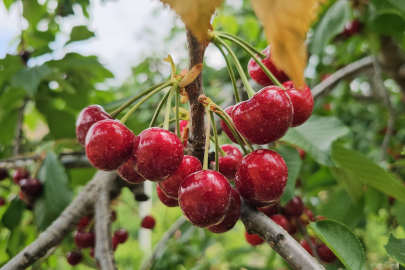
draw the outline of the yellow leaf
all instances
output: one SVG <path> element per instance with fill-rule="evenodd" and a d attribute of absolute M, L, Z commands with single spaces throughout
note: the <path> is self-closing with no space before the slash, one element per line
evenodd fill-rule
<path fill-rule="evenodd" d="M 306 49 L 304 44 L 305 38 L 311 22 L 315 16 L 319 0 L 251 0 L 254 11 L 263 24 L 268 43 L 271 44 L 271 54 L 276 66 L 290 76 L 298 88 L 304 85 L 304 70 L 307 59 Z"/>
<path fill-rule="evenodd" d="M 191 30 L 195 37 L 196 37 L 200 40 L 208 40 L 208 32 L 211 28 L 210 20 L 215 11 L 215 9 L 219 7 L 224 0 L 159 0 L 162 2 L 169 5 L 183 20 L 187 28 Z"/>

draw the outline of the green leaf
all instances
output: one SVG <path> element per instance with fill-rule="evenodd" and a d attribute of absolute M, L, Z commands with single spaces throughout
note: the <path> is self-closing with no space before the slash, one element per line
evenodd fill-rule
<path fill-rule="evenodd" d="M 393 176 L 378 165 L 368 159 L 363 155 L 355 151 L 344 148 L 335 144 L 332 151 L 332 157 L 337 166 L 349 172 L 358 180 L 368 184 L 380 191 L 395 198 L 400 201 L 405 203 L 405 187 L 394 178 Z"/>
<path fill-rule="evenodd" d="M 73 42 L 78 41 L 86 40 L 87 39 L 95 36 L 93 32 L 88 30 L 87 26 L 83 25 L 81 26 L 77 26 L 73 27 L 70 36 L 70 40 L 64 45 L 66 45 Z"/>
<path fill-rule="evenodd" d="M 356 177 L 348 171 L 344 169 L 334 167 L 330 167 L 330 170 L 332 174 L 338 182 L 338 183 L 344 187 L 350 196 L 354 203 L 355 202 L 363 195 L 363 186 L 364 184 L 362 182 L 358 181 Z"/>
<path fill-rule="evenodd" d="M 319 163 L 330 166 L 334 166 L 334 165 L 330 157 L 331 146 L 333 141 L 349 132 L 349 130 L 341 121 L 334 117 L 323 117 L 313 116 L 308 119 L 306 123 L 301 126 L 293 128 L 290 128 L 286 135 L 281 140 L 297 146 L 305 150 L 307 154 L 308 154 Z"/>
<path fill-rule="evenodd" d="M 399 9 L 403 12 L 405 12 L 405 2 L 402 0 L 388 0 L 390 3 Z"/>
<path fill-rule="evenodd" d="M 399 225 L 401 225 L 405 230 L 405 204 L 404 204 L 400 202 L 396 201 L 392 209 L 393 214 L 395 217 Z"/>
<path fill-rule="evenodd" d="M 380 209 L 385 208 L 388 206 L 388 196 L 385 194 L 381 192 L 376 189 L 369 186 L 366 191 L 365 194 L 365 210 L 372 213 L 377 214 Z M 405 217 L 405 211 L 404 213 L 404 219 Z"/>
<path fill-rule="evenodd" d="M 34 209 L 36 222 L 37 225 L 40 230 L 44 230 L 55 220 L 71 201 L 72 197 L 72 191 L 69 187 L 67 174 L 62 164 L 58 161 L 57 156 L 54 152 L 48 152 L 46 157 L 38 173 L 38 177 L 43 183 L 43 194 L 36 200 Z"/>
<path fill-rule="evenodd" d="M 11 230 L 8 240 L 7 248 L 7 252 L 11 258 L 18 254 L 21 250 L 21 247 L 24 246 L 23 240 L 25 235 L 24 231 L 22 230 L 21 226 L 19 226 Z"/>
<path fill-rule="evenodd" d="M 322 54 L 324 50 L 328 44 L 330 40 L 344 29 L 345 25 L 350 18 L 350 12 L 351 14 L 349 3 L 348 1 L 336 1 L 328 10 L 323 16 L 321 20 L 318 24 L 315 30 L 309 46 L 311 53 L 316 54 Z"/>
<path fill-rule="evenodd" d="M 12 77 L 12 86 L 15 87 L 22 87 L 26 90 L 28 94 L 32 96 L 36 93 L 37 89 L 38 86 L 42 79 L 49 75 L 51 73 L 51 69 L 45 64 L 41 66 L 37 66 L 30 68 L 26 67 L 21 70 Z"/>
<path fill-rule="evenodd" d="M 288 179 L 286 188 L 280 200 L 281 204 L 281 205 L 285 205 L 294 195 L 295 188 L 295 184 L 300 168 L 302 161 L 297 150 L 291 147 L 285 146 L 279 146 L 281 147 L 277 148 L 277 152 L 282 156 L 285 161 L 287 165 L 288 171 Z"/>
<path fill-rule="evenodd" d="M 2 218 L 1 221 L 5 227 L 9 229 L 11 231 L 15 229 L 15 228 L 19 226 L 23 212 L 25 209 L 25 203 L 17 198 L 14 198 L 10 203 L 10 204 L 7 209 Z"/>
<path fill-rule="evenodd" d="M 386 35 L 394 37 L 397 41 L 398 42 L 402 42 L 403 40 L 403 34 L 405 30 L 405 22 L 404 18 L 396 14 L 383 14 L 378 16 L 370 23 L 369 28 L 372 31 L 378 34 Z"/>
<path fill-rule="evenodd" d="M 3 2 L 7 10 L 9 10 L 9 9 L 11 5 L 14 1 L 15 0 L 3 0 Z"/>
<path fill-rule="evenodd" d="M 393 257 L 396 261 L 404 266 L 405 266 L 405 239 L 399 239 L 395 238 L 391 233 L 390 236 L 388 243 L 384 246 L 388 254 L 389 255 Z"/>
<path fill-rule="evenodd" d="M 364 251 L 363 247 L 358 239 L 354 234 L 348 227 L 341 223 L 336 221 L 330 220 L 320 220 L 322 221 L 311 222 L 309 226 L 323 242 L 327 245 L 346 267 L 349 270 L 362 270 L 366 269 L 366 260 Z"/>

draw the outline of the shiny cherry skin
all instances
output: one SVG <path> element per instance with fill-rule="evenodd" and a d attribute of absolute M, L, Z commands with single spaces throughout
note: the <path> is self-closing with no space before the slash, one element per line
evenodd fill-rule
<path fill-rule="evenodd" d="M 136 138 L 134 143 L 132 156 L 135 170 L 136 171 L 145 178 L 151 181 L 156 182 L 165 180 L 175 173 L 182 163 L 184 152 L 184 148 L 179 138 L 173 133 L 161 128 L 148 128 L 140 133 Z"/>
<path fill-rule="evenodd" d="M 243 156 L 239 149 L 234 146 L 229 144 L 226 144 L 221 146 L 221 148 L 227 155 L 223 157 L 221 155 L 219 158 L 219 172 L 223 174 L 229 181 L 234 181 L 235 175 L 237 171 L 238 166 L 243 157 Z"/>
<path fill-rule="evenodd" d="M 99 170 L 108 171 L 113 171 L 118 169 L 126 163 L 131 156 L 133 143 L 134 143 L 135 135 L 123 124 L 116 120 L 103 120 L 94 124 L 89 130 L 87 134 L 85 147 L 87 156 L 92 165 Z"/>
<path fill-rule="evenodd" d="M 253 246 L 261 245 L 261 244 L 265 241 L 258 236 L 259 235 L 253 234 L 248 234 L 245 230 L 245 237 L 248 243 L 252 245 Z"/>
<path fill-rule="evenodd" d="M 85 146 L 86 137 L 88 132 L 92 125 L 99 121 L 108 119 L 112 119 L 112 117 L 106 112 L 105 112 L 104 108 L 98 105 L 90 105 L 82 110 L 79 115 L 76 121 L 76 134 L 80 144 L 83 146 Z"/>
<path fill-rule="evenodd" d="M 216 225 L 209 227 L 206 229 L 214 233 L 224 233 L 230 230 L 234 227 L 238 220 L 240 215 L 241 202 L 239 193 L 234 189 L 232 187 L 232 193 L 231 202 L 227 213 L 223 221 Z"/>
<path fill-rule="evenodd" d="M 20 180 L 24 179 L 29 178 L 29 171 L 25 168 L 18 168 L 13 174 L 13 179 L 15 183 L 19 185 Z"/>
<path fill-rule="evenodd" d="M 78 250 L 79 251 L 71 251 L 66 254 L 66 256 L 67 260 L 70 265 L 74 266 L 78 264 L 82 261 L 83 257 L 82 251 Z"/>
<path fill-rule="evenodd" d="M 239 144 L 237 140 L 229 128 L 223 120 L 221 118 L 220 125 L 221 123 L 221 127 L 224 132 L 233 143 Z M 234 106 L 229 106 L 231 107 L 227 107 L 224 111 L 231 117 Z M 243 140 L 241 138 L 241 140 L 243 144 Z"/>
<path fill-rule="evenodd" d="M 154 217 L 150 215 L 146 215 L 143 219 L 141 223 L 141 227 L 147 229 L 153 229 L 156 223 L 155 219 Z"/>
<path fill-rule="evenodd" d="M 236 187 L 242 197 L 251 204 L 256 207 L 265 207 L 278 201 L 283 193 L 287 183 L 288 173 L 287 166 L 283 158 L 279 154 L 274 151 L 265 149 L 259 149 L 244 157 L 240 163 L 235 180 Z"/>
<path fill-rule="evenodd" d="M 267 216 L 270 217 L 274 215 L 278 214 L 278 210 L 277 203 L 273 204 L 272 205 L 260 208 L 256 208 Z"/>
<path fill-rule="evenodd" d="M 87 227 L 91 220 L 91 218 L 87 216 L 84 216 L 80 221 L 77 226 L 78 229 L 83 229 Z"/>
<path fill-rule="evenodd" d="M 302 215 L 304 211 L 304 205 L 301 198 L 298 196 L 294 196 L 283 208 L 283 212 L 286 216 L 291 217 L 298 217 Z"/>
<path fill-rule="evenodd" d="M 127 241 L 129 235 L 127 230 L 125 229 L 119 229 L 114 232 L 114 238 L 116 238 L 118 243 L 121 244 L 125 242 L 126 242 L 126 239 Z"/>
<path fill-rule="evenodd" d="M 74 237 L 74 241 L 77 247 L 82 248 L 87 248 L 94 247 L 95 243 L 95 234 L 92 232 L 77 231 Z"/>
<path fill-rule="evenodd" d="M 180 166 L 170 177 L 165 180 L 158 183 L 163 192 L 169 197 L 174 199 L 178 199 L 179 188 L 181 183 L 185 178 L 191 174 L 202 170 L 202 166 L 200 161 L 196 158 L 192 156 L 185 155 Z"/>
<path fill-rule="evenodd" d="M 360 30 L 362 26 L 360 21 L 358 20 L 355 20 L 348 22 L 345 27 L 345 29 L 344 31 L 347 37 L 349 37 L 358 33 Z"/>
<path fill-rule="evenodd" d="M 274 85 L 274 84 L 271 80 L 264 72 L 261 68 L 256 62 L 253 58 L 251 58 L 248 64 L 248 70 L 250 77 L 260 85 L 263 86 L 267 86 Z M 262 53 L 266 55 L 267 57 L 261 61 L 277 79 L 279 81 L 282 83 L 288 80 L 289 79 L 287 75 L 281 70 L 278 69 L 274 64 L 271 58 L 271 46 L 269 46 L 263 50 Z"/>
<path fill-rule="evenodd" d="M 270 86 L 262 89 L 258 92 L 249 100 L 236 104 L 232 112 L 232 118 L 236 128 L 244 138 L 253 143 L 261 145 L 275 141 L 283 137 L 291 126 L 293 118 L 293 108 L 291 100 L 286 91 L 279 87 L 275 86 Z"/>
<path fill-rule="evenodd" d="M 180 130 L 180 134 L 182 135 L 184 130 L 187 126 L 188 125 L 188 121 L 186 120 L 180 120 L 179 122 Z M 187 146 L 187 140 L 186 140 L 182 142 L 185 149 Z M 175 129 L 175 134 L 177 134 L 177 125 Z M 182 137 L 181 135 L 180 137 Z"/>
<path fill-rule="evenodd" d="M 175 207 L 179 206 L 178 200 L 176 199 L 171 198 L 166 195 L 162 190 L 159 185 L 156 185 L 157 189 L 157 194 L 161 202 L 165 205 L 169 207 Z"/>
<path fill-rule="evenodd" d="M 276 215 L 271 216 L 271 218 L 274 222 L 280 226 L 285 230 L 288 232 L 291 230 L 291 226 L 289 221 L 284 215 L 280 214 L 276 214 Z"/>
<path fill-rule="evenodd" d="M 39 196 L 42 191 L 42 182 L 37 179 L 33 179 L 27 178 L 28 179 L 23 179 L 19 181 L 21 190 L 25 196 L 29 201 L 33 200 Z"/>
<path fill-rule="evenodd" d="M 288 81 L 282 84 L 286 89 L 289 96 L 290 96 L 293 107 L 293 116 L 292 127 L 296 127 L 302 125 L 311 116 L 314 106 L 314 102 L 312 94 L 309 88 L 306 84 L 300 89 L 294 86 L 294 84 L 292 81 Z"/>
<path fill-rule="evenodd" d="M 2 197 L 0 197 L 0 206 L 4 206 L 6 203 L 5 199 Z"/>
<path fill-rule="evenodd" d="M 3 168 L 0 168 L 0 181 L 1 181 L 9 177 L 9 175 L 7 169 Z"/>
<path fill-rule="evenodd" d="M 323 243 L 318 245 L 317 250 L 319 256 L 322 261 L 328 264 L 329 264 L 333 263 L 336 259 L 336 255 L 331 251 L 327 245 Z"/>
<path fill-rule="evenodd" d="M 300 244 L 312 257 L 313 255 L 313 253 L 310 245 L 306 240 L 304 237 L 303 239 L 301 239 Z M 316 239 L 314 237 L 310 237 L 310 241 L 312 242 L 312 245 L 316 247 L 317 246 Z"/>
<path fill-rule="evenodd" d="M 203 170 L 192 174 L 185 178 L 181 184 L 179 190 L 179 203 L 182 211 L 187 220 L 195 226 L 204 228 L 219 224 L 226 217 L 231 200 L 232 190 L 227 178 L 218 172 L 210 170 Z"/>
<path fill-rule="evenodd" d="M 123 179 L 132 184 L 137 184 L 142 183 L 147 180 L 140 175 L 134 170 L 133 159 L 131 158 L 129 158 L 127 162 L 120 168 L 117 171 L 118 175 Z"/>

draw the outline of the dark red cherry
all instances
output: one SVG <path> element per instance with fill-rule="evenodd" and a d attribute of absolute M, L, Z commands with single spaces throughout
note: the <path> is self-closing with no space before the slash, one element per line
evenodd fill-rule
<path fill-rule="evenodd" d="M 239 144 L 235 137 L 229 128 L 224 121 L 221 120 L 220 122 L 222 129 L 229 138 L 233 143 Z M 225 109 L 225 112 L 231 117 L 234 106 L 230 106 Z M 243 144 L 243 140 L 241 138 L 241 140 Z"/>
<path fill-rule="evenodd" d="M 240 215 L 241 202 L 240 197 L 238 193 L 235 189 L 232 188 L 232 193 L 231 202 L 227 213 L 223 221 L 216 225 L 209 227 L 206 229 L 214 233 L 222 233 L 226 232 L 230 230 L 234 227 L 238 220 Z"/>
<path fill-rule="evenodd" d="M 117 171 L 118 175 L 123 179 L 130 183 L 135 184 L 141 183 L 145 181 L 147 179 L 145 179 L 134 170 L 133 161 L 132 157 L 131 159 L 130 157 L 127 162 L 120 168 Z"/>
<path fill-rule="evenodd" d="M 80 221 L 77 226 L 77 228 L 82 229 L 86 228 L 90 222 L 91 220 L 91 218 L 87 216 L 84 216 Z"/>
<path fill-rule="evenodd" d="M 77 247 L 81 248 L 85 248 L 94 247 L 95 243 L 95 234 L 92 232 L 77 231 L 74 237 L 74 241 Z"/>
<path fill-rule="evenodd" d="M 336 259 L 336 255 L 331 251 L 327 245 L 323 243 L 318 245 L 317 250 L 319 256 L 322 261 L 328 264 L 329 264 L 333 263 Z"/>
<path fill-rule="evenodd" d="M 312 256 L 313 256 L 313 253 L 310 245 L 306 240 L 304 237 L 303 239 L 301 239 L 300 243 L 303 248 Z M 317 246 L 316 239 L 314 237 L 310 237 L 310 241 L 312 242 L 312 245 L 316 247 Z"/>
<path fill-rule="evenodd" d="M 291 230 L 291 226 L 289 221 L 284 215 L 280 214 L 276 214 L 276 215 L 271 216 L 271 218 L 274 222 L 280 226 L 285 230 L 288 232 Z"/>
<path fill-rule="evenodd" d="M 175 173 L 180 166 L 182 162 L 184 154 L 184 148 L 179 138 L 173 133 L 161 128 L 148 128 L 140 133 L 135 140 L 133 150 L 133 157 L 134 169 L 145 178 L 154 182 L 163 181 Z"/>
<path fill-rule="evenodd" d="M 357 20 L 353 20 L 353 21 L 348 22 L 345 27 L 345 31 L 344 32 L 350 36 L 357 34 L 360 30 L 362 25 L 361 26 L 361 22 Z"/>
<path fill-rule="evenodd" d="M 219 158 L 219 172 L 223 174 L 229 181 L 234 181 L 235 175 L 240 161 L 242 160 L 243 156 L 239 149 L 234 146 L 229 144 L 226 144 L 221 146 L 221 148 L 227 155 L 223 157 L 221 155 Z"/>
<path fill-rule="evenodd" d="M 81 251 L 79 250 L 77 251 L 71 251 L 66 254 L 66 256 L 67 260 L 70 265 L 74 266 L 78 264 L 82 261 L 83 257 L 83 255 Z"/>
<path fill-rule="evenodd" d="M 296 88 L 292 81 L 288 81 L 282 84 L 286 89 L 289 96 L 290 96 L 293 107 L 293 116 L 292 127 L 296 127 L 301 125 L 311 116 L 314 106 L 314 102 L 312 94 L 309 88 L 306 84 L 300 89 Z"/>
<path fill-rule="evenodd" d="M 287 165 L 281 156 L 277 153 L 271 150 L 263 149 L 259 149 L 244 157 L 240 163 L 235 180 L 236 187 L 242 197 L 251 204 L 256 207 L 265 207 L 278 201 L 283 193 L 287 183 L 288 174 Z"/>
<path fill-rule="evenodd" d="M 279 87 L 275 86 L 270 86 L 264 88 L 258 92 L 249 100 L 236 104 L 232 112 L 232 118 L 235 126 L 242 136 L 243 136 L 249 141 L 256 144 L 267 144 L 283 137 L 291 126 L 293 118 L 293 108 L 291 100 L 286 91 Z"/>
<path fill-rule="evenodd" d="M 162 190 L 159 185 L 156 185 L 157 189 L 157 194 L 161 202 L 165 205 L 169 207 L 175 207 L 179 206 L 178 200 L 176 199 L 171 198 L 166 195 Z"/>
<path fill-rule="evenodd" d="M 0 181 L 4 180 L 4 179 L 8 178 L 9 175 L 7 169 L 3 168 L 0 168 Z"/>
<path fill-rule="evenodd" d="M 141 227 L 145 228 L 146 229 L 153 229 L 156 223 L 156 222 L 153 216 L 149 215 L 146 215 L 142 221 L 141 223 Z"/>
<path fill-rule="evenodd" d="M 304 205 L 300 197 L 299 196 L 295 196 L 284 206 L 283 211 L 284 214 L 289 217 L 298 217 L 302 215 L 304 211 Z"/>
<path fill-rule="evenodd" d="M 119 244 L 119 239 L 117 239 L 114 235 L 112 238 L 112 243 L 113 251 L 116 251 L 117 248 L 120 243 Z"/>
<path fill-rule="evenodd" d="M 90 251 L 90 255 L 94 260 L 95 256 L 95 249 L 93 248 L 92 247 Z"/>
<path fill-rule="evenodd" d="M 114 232 L 114 238 L 116 238 L 116 241 L 120 244 L 125 243 L 128 238 L 129 235 L 127 230 L 125 229 L 119 229 Z"/>
<path fill-rule="evenodd" d="M 28 200 L 29 201 L 33 200 L 39 196 L 42 190 L 42 182 L 37 179 L 33 179 L 27 178 L 28 179 L 23 179 L 19 181 L 20 186 L 21 190 L 25 196 Z"/>
<path fill-rule="evenodd" d="M 202 170 L 202 166 L 200 161 L 196 158 L 192 156 L 185 155 L 180 166 L 175 173 L 171 175 L 168 179 L 162 181 L 158 184 L 164 193 L 170 198 L 177 199 L 180 185 L 183 180 L 188 176 L 193 173 Z"/>
<path fill-rule="evenodd" d="M 5 199 L 2 197 L 0 197 L 0 206 L 4 206 L 6 203 Z"/>
<path fill-rule="evenodd" d="M 99 121 L 108 119 L 112 119 L 112 118 L 109 114 L 105 112 L 104 108 L 98 105 L 92 105 L 83 109 L 80 113 L 76 121 L 76 134 L 80 144 L 83 146 L 85 146 L 86 137 L 88 132 L 92 125 Z"/>
<path fill-rule="evenodd" d="M 20 180 L 27 178 L 29 178 L 29 171 L 25 168 L 18 168 L 13 174 L 13 179 L 15 183 L 19 185 Z"/>
<path fill-rule="evenodd" d="M 204 228 L 219 224 L 226 216 L 230 204 L 232 193 L 231 187 L 227 179 L 223 175 L 218 172 L 210 170 L 203 170 L 192 174 L 185 178 L 182 182 L 179 189 L 179 203 L 182 211 L 187 220 L 195 226 Z"/>
<path fill-rule="evenodd" d="M 186 120 L 180 120 L 179 122 L 180 130 L 180 134 L 182 134 L 184 129 L 187 127 L 188 123 L 188 121 Z M 187 140 L 186 140 L 182 142 L 184 147 L 187 147 Z M 175 129 L 175 134 L 177 134 L 177 125 Z"/>
<path fill-rule="evenodd" d="M 111 222 L 115 222 L 117 218 L 117 214 L 115 210 L 111 210 L 110 214 Z"/>
<path fill-rule="evenodd" d="M 245 237 L 248 243 L 254 246 L 256 246 L 261 244 L 265 241 L 258 236 L 259 235 L 253 234 L 248 234 L 246 231 L 245 233 Z"/>
<path fill-rule="evenodd" d="M 306 152 L 302 149 L 298 147 L 297 146 L 297 150 L 299 154 L 301 159 L 304 160 L 306 156 Z"/>
<path fill-rule="evenodd" d="M 271 80 L 264 72 L 261 68 L 256 62 L 253 58 L 251 58 L 248 64 L 248 71 L 251 78 L 259 84 L 259 85 L 264 86 L 274 85 L 274 84 Z M 289 79 L 288 77 L 283 71 L 278 69 L 273 63 L 270 50 L 271 50 L 271 46 L 269 46 L 263 50 L 262 53 L 266 55 L 267 57 L 261 61 L 277 79 L 279 81 L 282 83 L 288 80 Z"/>
<path fill-rule="evenodd" d="M 274 215 L 278 214 L 278 210 L 277 203 L 274 204 L 266 207 L 258 208 L 257 209 L 262 212 L 267 216 L 270 217 Z"/>
<path fill-rule="evenodd" d="M 131 156 L 133 143 L 136 136 L 124 125 L 117 120 L 103 120 L 94 124 L 89 131 L 86 138 L 86 154 L 89 160 L 94 167 L 100 170 L 107 171 L 113 171 L 118 169 L 126 163 Z"/>
<path fill-rule="evenodd" d="M 303 212 L 303 215 L 300 216 L 299 219 L 302 224 L 306 226 L 311 222 L 314 222 L 315 220 L 315 219 L 314 215 L 310 209 L 305 208 Z"/>

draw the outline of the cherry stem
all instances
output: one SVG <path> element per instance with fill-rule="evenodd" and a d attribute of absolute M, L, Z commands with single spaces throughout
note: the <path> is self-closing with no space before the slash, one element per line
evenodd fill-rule
<path fill-rule="evenodd" d="M 178 83 L 174 83 L 170 91 L 170 93 L 167 102 L 165 116 L 164 122 L 163 129 L 168 130 L 169 126 L 170 113 L 171 107 L 171 102 L 174 94 L 178 88 Z"/>
<path fill-rule="evenodd" d="M 169 124 L 173 123 L 177 120 L 174 118 L 173 118 L 169 120 Z M 158 127 L 163 127 L 164 123 L 162 123 L 157 126 Z"/>
<path fill-rule="evenodd" d="M 212 125 L 214 137 L 215 151 L 215 170 L 218 171 L 219 171 L 219 149 L 218 138 L 216 124 L 214 118 L 213 112 L 211 111 L 209 111 L 209 115 Z"/>
<path fill-rule="evenodd" d="M 163 97 L 158 106 L 154 114 L 149 127 L 153 127 L 156 123 L 157 119 L 164 104 L 168 98 L 170 93 L 170 89 Z M 163 122 L 160 126 L 158 127 L 163 126 Z"/>
<path fill-rule="evenodd" d="M 316 259 L 319 261 L 321 261 L 316 247 L 312 242 L 305 227 L 306 226 L 303 226 L 299 218 L 295 218 L 297 225 L 301 233 L 302 234 L 309 245 L 313 254 L 314 254 Z"/>
<path fill-rule="evenodd" d="M 179 105 L 180 95 L 179 91 L 176 91 L 175 104 L 175 116 L 176 124 L 177 136 L 181 139 L 180 127 L 179 120 Z"/>
<path fill-rule="evenodd" d="M 231 65 L 224 51 L 221 46 L 217 46 L 217 47 L 220 51 L 224 58 L 225 59 L 228 70 L 232 84 L 235 98 L 236 103 L 239 103 L 241 100 L 239 94 L 239 92 L 237 88 L 236 79 Z"/>
<path fill-rule="evenodd" d="M 206 112 L 208 117 L 207 118 L 206 135 L 205 149 L 204 153 L 203 170 L 207 170 L 208 168 L 208 160 L 210 144 L 210 128 L 211 124 L 210 122 L 210 118 L 209 114 L 210 114 L 209 106 L 206 107 Z"/>
<path fill-rule="evenodd" d="M 131 115 L 147 100 L 153 95 L 166 87 L 172 85 L 173 83 L 169 81 L 161 85 L 152 91 L 148 94 L 142 99 L 133 107 L 132 107 L 130 111 L 127 112 L 121 120 L 122 121 L 120 121 L 123 125 Z"/>
<path fill-rule="evenodd" d="M 245 155 L 249 154 L 249 153 L 246 149 L 244 144 L 238 134 L 235 130 L 231 123 L 229 123 L 229 122 L 225 116 L 218 112 L 215 113 L 221 118 L 221 120 L 225 122 L 225 123 L 228 127 L 237 141 Z"/>
<path fill-rule="evenodd" d="M 145 90 L 132 98 L 117 109 L 109 114 L 113 118 L 114 118 L 118 115 L 125 109 L 131 105 L 133 103 L 139 99 L 152 91 L 158 87 L 166 83 L 162 83 L 155 85 Z"/>
<path fill-rule="evenodd" d="M 215 32 L 217 35 L 225 39 L 226 39 L 236 42 L 234 43 L 238 42 L 244 45 L 250 49 L 250 50 L 259 55 L 259 57 L 263 59 L 267 57 L 266 55 L 259 50 L 242 39 L 229 33 L 225 32 L 222 32 L 218 31 L 220 32 Z"/>
<path fill-rule="evenodd" d="M 227 155 L 227 154 L 220 146 L 219 149 L 218 149 L 221 155 L 221 157 L 223 157 Z M 210 136 L 210 140 L 214 143 L 215 143 L 214 137 L 212 136 Z"/>
<path fill-rule="evenodd" d="M 235 65 L 242 80 L 248 94 L 249 98 L 251 98 L 255 95 L 255 91 L 252 89 L 244 72 L 241 66 L 239 61 L 234 53 L 228 45 L 221 39 L 217 36 L 214 36 L 213 40 L 214 44 L 218 47 L 220 46 L 224 46 L 228 52 Z"/>

